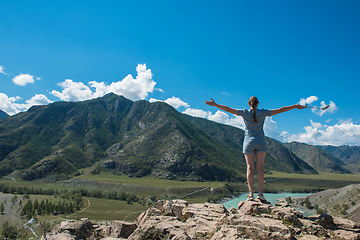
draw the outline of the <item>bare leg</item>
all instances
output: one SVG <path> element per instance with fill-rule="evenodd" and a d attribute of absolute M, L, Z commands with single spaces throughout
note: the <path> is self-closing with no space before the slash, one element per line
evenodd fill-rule
<path fill-rule="evenodd" d="M 258 192 L 261 193 L 263 192 L 264 173 L 264 164 L 266 153 L 267 152 L 263 152 L 259 153 L 256 153 L 256 164 L 257 172 L 258 188 Z"/>
<path fill-rule="evenodd" d="M 247 178 L 249 191 L 249 195 L 252 196 L 253 196 L 254 192 L 253 188 L 254 178 L 255 160 L 255 154 L 244 153 L 247 164 Z"/>

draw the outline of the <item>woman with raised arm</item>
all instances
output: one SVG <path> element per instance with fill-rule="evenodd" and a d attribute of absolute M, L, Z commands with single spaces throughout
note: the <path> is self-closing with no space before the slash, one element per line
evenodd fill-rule
<path fill-rule="evenodd" d="M 248 200 L 255 200 L 253 186 L 254 180 L 255 158 L 256 162 L 258 185 L 258 194 L 257 199 L 263 202 L 267 201 L 263 195 L 264 165 L 265 157 L 268 150 L 267 142 L 265 136 L 263 129 L 264 122 L 266 117 L 289 111 L 293 109 L 302 109 L 306 107 L 298 104 L 279 108 L 274 110 L 258 109 L 259 100 L 254 96 L 249 99 L 248 103 L 251 110 L 243 109 L 234 109 L 227 106 L 218 104 L 211 98 L 211 101 L 205 101 L 205 104 L 216 107 L 224 111 L 243 117 L 245 125 L 245 137 L 243 143 L 243 153 L 244 153 L 247 165 L 247 177 L 249 192 Z"/>

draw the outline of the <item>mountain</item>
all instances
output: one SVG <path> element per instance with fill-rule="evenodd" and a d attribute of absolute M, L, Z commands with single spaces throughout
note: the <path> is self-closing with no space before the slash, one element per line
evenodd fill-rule
<path fill-rule="evenodd" d="M 0 119 L 0 176 L 6 175 L 16 170 L 22 172 L 21 177 L 25 180 L 30 180 L 48 177 L 60 178 L 77 174 L 79 170 L 93 166 L 102 166 L 115 173 L 122 173 L 135 177 L 140 177 L 151 174 L 159 178 L 186 180 L 210 180 L 229 181 L 246 179 L 246 165 L 241 149 L 244 132 L 236 128 L 182 114 L 167 104 L 162 102 L 150 103 L 143 100 L 134 102 L 114 94 L 108 94 L 103 97 L 82 102 L 57 102 L 44 106 L 34 106 L 27 111 L 10 117 Z M 276 141 L 268 139 L 272 153 L 267 156 L 267 169 L 288 172 L 309 172 L 316 173 L 316 171 Z M 211 128 L 215 132 L 212 136 Z"/>
<path fill-rule="evenodd" d="M 352 173 L 344 168 L 345 163 L 325 151 L 320 149 L 315 146 L 309 145 L 303 143 L 295 142 L 290 142 L 283 145 L 290 149 L 293 153 L 306 162 L 311 166 L 315 168 L 316 170 L 321 171 L 340 173 Z"/>
<path fill-rule="evenodd" d="M 329 146 L 316 146 L 319 148 L 336 157 L 342 161 L 346 164 L 345 168 L 351 171 L 353 171 L 360 172 L 360 147 L 358 146 L 331 146 L 327 145 Z"/>
<path fill-rule="evenodd" d="M 353 164 L 360 165 L 360 147 L 358 146 L 316 146 L 319 148 L 331 154 L 336 157 L 342 161 L 346 164 Z"/>
<path fill-rule="evenodd" d="M 265 166 L 265 170 L 271 170 L 290 173 L 302 173 L 317 174 L 317 171 L 312 168 L 311 166 L 295 155 L 288 149 L 276 140 L 269 138 L 267 138 L 269 148 L 269 152 L 266 156 Z M 244 131 L 238 128 L 227 125 L 221 124 L 201 118 L 196 117 L 192 117 L 188 115 L 183 115 L 196 126 L 209 135 L 215 138 L 228 147 L 233 151 L 237 151 L 239 154 L 239 161 L 246 162 L 242 153 L 243 139 L 245 134 Z"/>
<path fill-rule="evenodd" d="M 0 111 L 0 118 L 4 118 L 9 116 L 7 113 L 1 110 Z"/>

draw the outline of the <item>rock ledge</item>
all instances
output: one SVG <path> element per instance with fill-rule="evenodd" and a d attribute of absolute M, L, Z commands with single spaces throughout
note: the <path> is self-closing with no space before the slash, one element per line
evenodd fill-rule
<path fill-rule="evenodd" d="M 312 216 L 307 218 L 302 215 L 300 211 L 290 207 L 284 202 L 278 203 L 274 206 L 255 201 L 241 201 L 237 209 L 232 208 L 228 211 L 222 204 L 191 204 L 182 200 L 161 200 L 138 217 L 135 223 L 129 223 L 121 221 L 114 221 L 109 225 L 100 225 L 93 223 L 87 219 L 82 219 L 78 221 L 69 220 L 61 223 L 47 236 L 42 239 L 103 239 L 128 239 L 132 240 L 143 239 L 202 240 L 208 239 L 212 240 L 219 239 L 229 240 L 236 239 L 303 239 L 322 239 L 326 238 L 333 239 L 360 239 L 360 226 L 355 222 L 325 214 Z"/>

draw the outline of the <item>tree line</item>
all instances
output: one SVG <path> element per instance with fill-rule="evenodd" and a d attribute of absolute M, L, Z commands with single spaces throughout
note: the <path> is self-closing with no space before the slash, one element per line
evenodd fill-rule
<path fill-rule="evenodd" d="M 70 199 L 74 197 L 72 196 L 78 195 L 84 197 L 86 197 L 112 199 L 121 201 L 125 201 L 129 204 L 136 202 L 141 203 L 139 204 L 144 204 L 144 199 L 139 197 L 132 193 L 128 193 L 116 191 L 104 191 L 99 189 L 93 190 L 82 189 L 84 188 L 70 190 L 66 189 L 46 189 L 30 187 L 13 186 L 9 186 L 5 184 L 0 184 L 0 192 L 7 193 L 15 194 L 34 195 L 51 195 L 56 197 L 60 197 L 66 199 Z"/>

